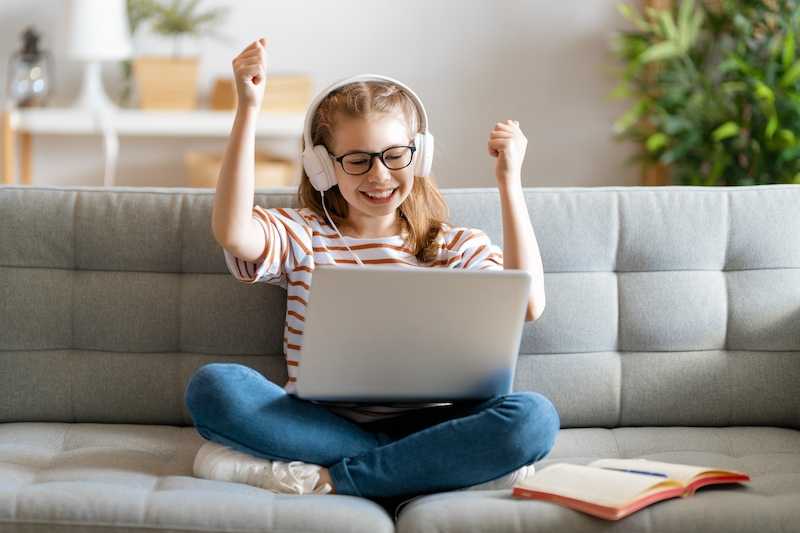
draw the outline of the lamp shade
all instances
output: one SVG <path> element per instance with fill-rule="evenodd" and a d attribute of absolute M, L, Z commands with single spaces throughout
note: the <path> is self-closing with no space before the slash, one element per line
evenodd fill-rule
<path fill-rule="evenodd" d="M 124 59 L 130 57 L 133 51 L 131 41 L 125 0 L 68 0 L 67 7 L 67 55 L 74 59 L 89 61 L 111 61 Z"/>

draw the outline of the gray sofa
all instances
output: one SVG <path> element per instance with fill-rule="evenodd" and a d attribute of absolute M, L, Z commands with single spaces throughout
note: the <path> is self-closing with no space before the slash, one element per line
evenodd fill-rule
<path fill-rule="evenodd" d="M 212 189 L 0 186 L 0 532 L 163 531 L 554 532 L 688 532 L 800 531 L 800 185 L 773 185 L 735 188 L 669 187 L 529 188 L 525 193 L 546 271 L 547 308 L 540 320 L 525 325 L 514 387 L 542 392 L 556 404 L 563 424 L 554 448 L 536 469 L 558 461 L 585 463 L 600 457 L 634 457 L 745 470 L 753 479 L 748 485 L 706 487 L 690 498 L 663 501 L 616 522 L 608 522 L 548 502 L 513 500 L 509 491 L 461 491 L 419 497 L 401 508 L 396 521 L 391 508 L 352 496 L 280 496 L 251 486 L 192 478 L 192 459 L 202 443 L 183 402 L 186 381 L 199 366 L 216 361 L 244 363 L 281 383 L 287 375 L 281 352 L 285 291 L 267 284 L 245 285 L 231 277 L 210 231 Z M 503 241 L 497 189 L 445 189 L 453 223 L 483 228 L 498 245 Z M 266 207 L 295 205 L 293 190 L 256 190 L 256 203 Z"/>

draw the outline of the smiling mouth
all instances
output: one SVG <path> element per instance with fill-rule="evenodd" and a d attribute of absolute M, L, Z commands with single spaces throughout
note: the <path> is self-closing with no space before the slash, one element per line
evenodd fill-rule
<path fill-rule="evenodd" d="M 387 203 L 394 195 L 398 188 L 393 188 L 395 189 L 391 189 L 379 192 L 374 192 L 368 193 L 364 191 L 358 191 L 371 203 Z"/>
<path fill-rule="evenodd" d="M 385 197 L 392 193 L 395 189 L 393 188 L 391 189 L 386 189 L 378 191 L 360 191 L 370 196 L 375 197 Z"/>

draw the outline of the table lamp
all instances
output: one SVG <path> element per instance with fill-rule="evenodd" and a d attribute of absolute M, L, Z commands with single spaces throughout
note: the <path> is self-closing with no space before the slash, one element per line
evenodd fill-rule
<path fill-rule="evenodd" d="M 116 109 L 115 105 L 104 92 L 101 76 L 101 61 L 116 61 L 131 57 L 132 48 L 125 0 L 69 0 L 67 18 L 67 55 L 71 58 L 85 62 L 81 92 L 74 105 L 81 108 L 98 109 Z"/>

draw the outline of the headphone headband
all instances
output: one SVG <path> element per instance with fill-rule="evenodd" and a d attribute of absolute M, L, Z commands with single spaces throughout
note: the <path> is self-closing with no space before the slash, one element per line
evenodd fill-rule
<path fill-rule="evenodd" d="M 416 107 L 421 120 L 420 128 L 422 133 L 428 133 L 428 120 L 426 112 L 421 100 L 411 88 L 398 80 L 384 76 L 375 74 L 361 74 L 340 80 L 332 84 L 320 93 L 316 97 L 309 106 L 306 116 L 304 127 L 304 140 L 306 148 L 313 146 L 311 139 L 311 125 L 318 106 L 325 97 L 332 92 L 337 89 L 348 84 L 363 81 L 385 81 L 390 82 L 399 86 L 410 96 Z"/>

